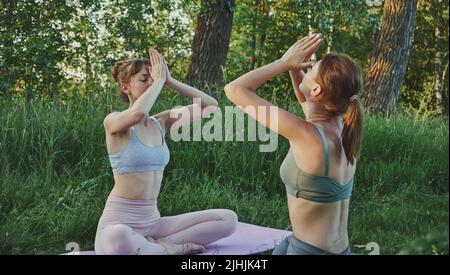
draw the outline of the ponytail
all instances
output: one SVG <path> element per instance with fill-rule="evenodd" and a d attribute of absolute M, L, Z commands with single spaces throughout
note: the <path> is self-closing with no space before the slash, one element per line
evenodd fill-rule
<path fill-rule="evenodd" d="M 363 109 L 357 94 L 360 94 L 363 89 L 363 81 L 361 71 L 357 63 L 346 54 L 331 53 L 322 57 L 318 70 L 317 82 L 322 86 L 322 95 L 319 100 L 323 108 L 330 117 L 335 116 L 343 115 L 343 130 L 341 135 L 343 148 L 349 164 L 354 164 L 356 159 L 359 158 L 359 153 L 361 145 L 363 122 Z"/>
<path fill-rule="evenodd" d="M 355 159 L 359 158 L 360 149 L 362 138 L 363 116 L 363 112 L 359 100 L 356 98 L 350 101 L 350 108 L 348 108 L 344 115 L 343 120 L 344 125 L 342 133 L 342 143 L 348 162 L 353 165 L 355 161 Z"/>

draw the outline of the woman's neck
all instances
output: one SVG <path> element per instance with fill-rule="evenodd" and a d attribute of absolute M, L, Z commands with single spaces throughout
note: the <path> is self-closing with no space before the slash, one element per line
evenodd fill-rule
<path fill-rule="evenodd" d="M 320 122 L 334 124 L 339 125 L 340 117 L 338 116 L 333 116 L 325 112 L 320 108 L 313 103 L 310 103 L 308 107 L 309 112 L 308 113 L 306 117 L 306 121 L 311 122 Z"/>
<path fill-rule="evenodd" d="M 309 101 L 308 104 L 308 113 L 306 117 L 306 120 L 309 121 L 325 121 L 331 119 L 332 117 L 328 114 L 321 108 L 314 103 Z"/>

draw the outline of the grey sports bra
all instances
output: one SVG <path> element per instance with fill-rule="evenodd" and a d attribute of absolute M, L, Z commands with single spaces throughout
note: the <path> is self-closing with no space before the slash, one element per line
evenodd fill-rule
<path fill-rule="evenodd" d="M 170 159 L 170 153 L 164 138 L 163 130 L 158 120 L 152 117 L 149 118 L 156 123 L 161 133 L 162 139 L 162 146 L 154 147 L 144 145 L 139 139 L 136 133 L 136 130 L 134 126 L 130 127 L 131 133 L 130 140 L 126 147 L 117 153 L 109 155 L 109 159 L 112 167 L 113 173 L 118 174 L 135 173 L 153 171 L 163 171 Z"/>

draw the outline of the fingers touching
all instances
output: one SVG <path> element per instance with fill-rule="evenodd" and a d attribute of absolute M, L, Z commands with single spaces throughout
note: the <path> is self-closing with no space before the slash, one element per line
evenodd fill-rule
<path fill-rule="evenodd" d="M 154 49 L 150 49 L 149 51 L 149 55 L 150 61 L 152 65 L 153 66 L 159 64 L 163 64 L 164 60 L 162 56 L 158 51 Z"/>
<path fill-rule="evenodd" d="M 322 41 L 322 37 L 320 34 L 316 34 L 309 37 L 303 41 L 299 44 L 300 49 L 303 50 L 307 51 L 308 50 L 312 50 L 317 49 L 320 45 Z"/>

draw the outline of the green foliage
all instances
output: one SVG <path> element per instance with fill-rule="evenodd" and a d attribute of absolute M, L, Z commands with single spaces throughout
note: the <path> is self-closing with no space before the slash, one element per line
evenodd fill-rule
<path fill-rule="evenodd" d="M 438 72 L 436 65 L 439 58 L 442 63 L 443 71 L 447 65 L 446 78 L 442 79 L 444 87 L 443 92 L 443 100 L 447 110 L 443 110 L 448 116 L 448 72 L 449 50 L 448 46 L 449 28 L 449 2 L 440 0 L 431 1 L 419 0 L 416 21 L 416 25 L 409 63 L 405 79 L 404 88 L 402 92 L 402 99 L 405 104 L 410 105 L 421 111 L 422 113 L 426 111 L 434 113 L 434 116 L 438 116 L 442 111 L 436 100 L 436 88 L 435 86 Z M 439 30 L 439 36 L 436 31 Z"/>
<path fill-rule="evenodd" d="M 44 1 L 38 4 L 31 1 L 1 1 L 0 6 L 0 96 L 10 96 L 16 93 L 20 93 L 29 98 L 36 95 L 44 95 L 52 97 L 58 92 L 56 86 L 63 79 L 57 64 L 69 54 L 59 50 L 64 43 L 59 31 L 63 20 L 70 19 L 74 9 L 67 6 L 61 1 Z"/>
<path fill-rule="evenodd" d="M 70 96 L 75 93 L 81 96 L 92 96 L 87 87 L 105 87 L 109 85 L 111 66 L 118 60 L 137 57 L 146 58 L 148 47 L 154 47 L 161 51 L 168 62 L 173 76 L 182 80 L 187 71 L 191 43 L 195 30 L 195 21 L 200 10 L 202 1 L 179 0 L 175 1 L 120 0 L 116 1 L 79 1 L 80 5 L 68 5 L 62 1 L 2 1 L 0 6 L 0 96 L 9 97 L 17 93 L 27 98 L 38 97 L 51 99 Z M 366 72 L 371 56 L 373 46 L 381 24 L 383 7 L 370 7 L 362 0 L 319 1 L 269 0 L 241 0 L 232 5 L 232 1 L 224 1 L 224 5 L 230 2 L 234 13 L 233 29 L 226 66 L 223 68 L 225 81 L 229 81 L 254 68 L 267 64 L 279 58 L 290 45 L 300 37 L 313 32 L 321 32 L 324 37 L 323 46 L 318 50 L 317 59 L 329 51 L 344 52 L 353 57 Z M 436 98 L 437 57 L 442 61 L 443 105 L 448 113 L 448 1 L 438 0 L 429 1 L 419 0 L 413 46 L 401 96 L 401 104 L 424 111 L 424 108 L 435 116 L 440 115 L 442 110 Z M 293 98 L 287 74 L 268 83 L 262 90 L 271 92 L 281 98 Z M 436 37 L 436 29 L 441 31 Z"/>
<path fill-rule="evenodd" d="M 77 92 L 82 96 L 91 96 L 86 87 L 93 85 L 104 87 L 108 84 L 111 68 L 116 61 L 127 58 L 148 57 L 148 47 L 157 48 L 165 55 L 174 76 L 180 77 L 185 73 L 186 53 L 190 46 L 189 18 L 182 24 L 180 3 L 171 1 L 122 1 L 81 1 L 79 5 L 68 6 L 62 1 L 45 1 L 39 2 L 27 1 L 1 2 L 0 26 L 0 96 L 10 96 L 14 94 L 22 94 L 29 98 L 38 96 L 43 98 L 61 96 L 68 96 L 64 93 L 72 93 L 72 86 L 77 86 Z"/>

